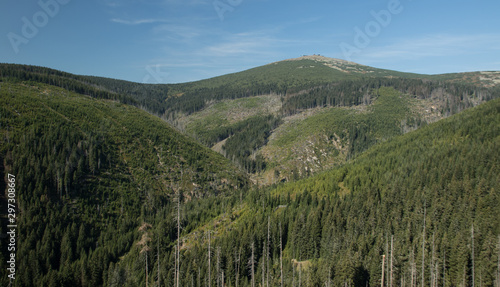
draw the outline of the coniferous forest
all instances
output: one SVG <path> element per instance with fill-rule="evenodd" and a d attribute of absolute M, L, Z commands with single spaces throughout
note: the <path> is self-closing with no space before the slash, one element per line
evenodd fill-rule
<path fill-rule="evenodd" d="M 500 286 L 500 89 L 494 86 L 484 86 L 442 77 L 434 78 L 397 74 L 392 77 L 364 77 L 323 78 L 324 73 L 291 75 L 292 63 L 285 64 L 261 77 L 262 69 L 230 76 L 231 83 L 224 77 L 193 83 L 170 85 L 146 85 L 100 78 L 73 75 L 40 67 L 0 65 L 0 177 L 1 195 L 0 286 L 194 286 Z M 279 127 L 314 109 L 338 109 L 347 115 L 352 107 L 359 110 L 347 124 L 331 127 L 331 137 L 345 143 L 346 161 L 306 177 L 266 185 L 254 183 L 254 176 L 276 168 L 261 153 L 264 146 L 275 137 Z M 198 128 L 194 137 L 172 126 L 173 122 L 205 109 L 215 102 L 251 97 L 267 93 L 278 95 L 282 104 L 276 113 L 253 115 L 209 129 Z M 443 119 L 427 123 L 407 102 L 432 100 Z M 11 248 L 10 231 L 9 214 L 15 214 L 15 252 Z M 15 280 L 10 280 L 8 267 L 11 254 L 15 254 Z M 412 130 L 403 130 L 402 123 L 408 124 L 411 119 Z M 220 153 L 208 148 L 221 143 Z"/>

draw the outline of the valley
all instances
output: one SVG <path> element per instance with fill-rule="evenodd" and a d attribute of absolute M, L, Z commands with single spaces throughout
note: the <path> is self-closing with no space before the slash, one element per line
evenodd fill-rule
<path fill-rule="evenodd" d="M 17 286 L 288 286 L 380 286 L 384 276 L 394 286 L 497 286 L 500 282 L 500 92 L 498 71 L 437 75 L 421 75 L 374 68 L 316 55 L 281 61 L 233 74 L 183 84 L 146 84 L 71 74 L 42 67 L 0 64 L 0 155 L 3 184 L 9 172 L 17 177 Z M 5 239 L 0 240 L 0 262 L 6 262 L 9 255 Z M 1 268 L 0 285 L 8 286 L 7 268 Z M 3 219 L 0 234 L 7 232 Z M 1 195 L 2 207 L 7 198 Z"/>

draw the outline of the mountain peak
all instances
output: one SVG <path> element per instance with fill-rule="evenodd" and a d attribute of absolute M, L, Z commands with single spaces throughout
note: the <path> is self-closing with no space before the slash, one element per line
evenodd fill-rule
<path fill-rule="evenodd" d="M 300 57 L 296 58 L 292 58 L 284 61 L 288 61 L 307 60 L 311 60 L 319 62 L 330 63 L 340 64 L 347 65 L 359 65 L 359 64 L 341 59 L 327 57 L 317 54 L 319 55 L 313 54 L 315 55 L 304 55 Z"/>
<path fill-rule="evenodd" d="M 353 62 L 341 59 L 335 58 L 326 57 L 318 54 L 319 55 L 313 54 L 315 55 L 304 55 L 297 58 L 293 58 L 273 63 L 272 64 L 295 61 L 309 60 L 314 61 L 327 67 L 338 70 L 345 73 L 362 73 L 362 74 L 374 72 L 375 69 L 370 67 Z"/>

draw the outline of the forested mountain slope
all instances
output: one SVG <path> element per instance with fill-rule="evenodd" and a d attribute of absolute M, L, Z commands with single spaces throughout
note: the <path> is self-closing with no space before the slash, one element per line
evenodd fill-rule
<path fill-rule="evenodd" d="M 432 75 L 414 74 L 374 68 L 347 61 L 319 56 L 303 56 L 303 57 L 281 61 L 239 72 L 194 82 L 174 84 L 144 84 L 106 78 L 76 75 L 42 67 L 23 65 L 0 64 L 0 76 L 42 82 L 98 97 L 118 99 L 123 102 L 140 106 L 154 114 L 174 120 L 181 114 L 189 114 L 205 109 L 210 103 L 226 100 L 272 94 L 283 95 L 288 103 L 288 98 L 297 95 L 304 97 L 312 92 L 312 101 L 297 105 L 297 98 L 285 106 L 284 112 L 289 113 L 297 109 L 320 105 L 346 105 L 361 102 L 366 88 L 366 81 L 378 80 L 379 83 L 371 83 L 370 89 L 380 85 L 387 86 L 399 85 L 398 90 L 406 89 L 409 84 L 415 92 L 415 85 L 424 85 L 424 88 L 419 88 L 419 97 L 436 89 L 436 83 L 448 83 L 441 87 L 446 90 L 448 85 L 456 84 L 479 88 L 492 87 L 500 83 L 500 72 L 475 72 L 454 74 Z M 336 92 L 338 90 L 344 93 L 345 99 L 339 99 L 337 94 L 332 97 L 324 97 L 320 94 Z M 385 79 L 394 81 L 380 82 Z"/>
<path fill-rule="evenodd" d="M 288 97 L 272 95 L 226 100 L 212 104 L 206 109 L 178 119 L 185 131 L 203 143 L 217 150 L 249 172 L 254 174 L 253 178 L 264 184 L 301 178 L 340 164 L 362 152 L 374 144 L 413 130 L 489 100 L 500 96 L 500 91 L 497 87 L 486 89 L 465 85 L 401 79 L 370 79 L 366 80 L 348 81 Z M 293 102 L 293 107 L 290 113 L 283 112 L 287 106 L 291 107 Z M 247 144 L 257 138 L 261 139 L 252 146 Z"/>
<path fill-rule="evenodd" d="M 210 127 L 197 139 L 213 143 L 224 140 L 222 150 L 249 171 L 276 168 L 279 177 L 282 170 L 270 161 L 263 146 L 273 143 L 284 148 L 293 147 L 306 131 L 318 132 L 318 137 L 326 136 L 339 154 L 345 153 L 345 161 L 309 178 L 260 189 L 251 186 L 245 174 L 227 160 L 176 131 L 160 119 L 124 102 L 140 106 L 140 101 L 129 94 L 125 96 L 76 76 L 48 70 L 23 72 L 19 66 L 4 66 L 0 90 L 1 190 L 7 188 L 8 174 L 16 176 L 17 270 L 16 285 L 21 286 L 171 286 L 176 278 L 184 285 L 254 286 L 258 283 L 278 287 L 282 278 L 285 286 L 328 286 L 381 286 L 382 255 L 386 255 L 385 280 L 393 280 L 393 285 L 446 286 L 491 286 L 499 283 L 500 229 L 499 165 L 500 161 L 500 102 L 497 89 L 416 79 L 373 78 L 327 85 L 288 97 L 288 103 L 278 95 L 279 109 L 273 109 L 277 94 L 217 101 L 198 112 L 213 108 L 217 113 L 212 118 L 192 113 Z M 429 125 L 417 123 L 438 112 L 453 116 Z M 7 233 L 5 196 L 2 200 L 2 235 Z M 2 239 L 0 262 L 6 262 L 9 253 Z M 2 285 L 8 285 L 6 267 L 0 271 Z M 220 116 L 233 113 L 233 118 L 221 124 Z M 237 110 L 253 112 L 241 118 Z M 281 107 L 294 103 L 286 113 Z M 267 102 L 269 109 L 260 110 Z"/>
<path fill-rule="evenodd" d="M 373 68 L 346 61 L 318 56 L 304 56 L 299 58 L 286 60 L 239 72 L 196 82 L 161 85 L 135 83 L 111 79 L 76 75 L 40 67 L 0 64 L 0 75 L 15 81 L 29 81 L 42 82 L 96 98 L 116 100 L 139 107 L 166 120 L 181 131 L 223 155 L 251 175 L 253 181 L 264 185 L 301 178 L 341 164 L 373 145 L 389 138 L 415 129 L 500 96 L 500 72 L 480 72 L 439 75 L 420 75 Z"/>
<path fill-rule="evenodd" d="M 287 286 L 335 286 L 380 286 L 382 273 L 382 256 L 385 255 L 385 286 L 423 286 L 497 286 L 500 282 L 500 169 L 500 100 L 497 99 L 402 136 L 395 137 L 377 145 L 343 166 L 307 179 L 251 193 L 241 205 L 235 205 L 203 228 L 181 237 L 183 244 L 181 270 L 183 284 L 221 280 L 223 274 L 227 285 L 252 286 L 254 282 L 279 286 L 282 278 Z M 208 230 L 211 230 L 211 279 L 208 279 Z M 165 277 L 166 283 L 174 277 Z M 280 243 L 283 251 L 281 260 Z"/>
<path fill-rule="evenodd" d="M 185 191 L 183 201 L 187 202 L 198 198 L 207 198 L 207 205 L 217 195 L 228 196 L 245 188 L 248 182 L 245 174 L 237 169 L 225 158 L 181 134 L 160 119 L 141 110 L 115 101 L 91 98 L 64 89 L 33 81 L 21 81 L 2 78 L 0 82 L 0 138 L 1 190 L 7 190 L 8 174 L 15 176 L 17 191 L 16 195 L 17 245 L 17 271 L 16 286 L 98 286 L 103 284 L 103 276 L 107 271 L 110 262 L 115 262 L 132 247 L 137 229 L 146 217 L 164 210 L 173 200 L 175 192 L 182 187 Z M 5 194 L 1 196 L 2 234 L 6 234 L 7 204 Z M 2 238 L 1 255 L 2 266 L 7 261 L 7 242 Z M 2 268 L 0 281 L 2 286 L 8 286 L 6 269 Z M 216 212 L 205 208 L 206 213 Z"/>

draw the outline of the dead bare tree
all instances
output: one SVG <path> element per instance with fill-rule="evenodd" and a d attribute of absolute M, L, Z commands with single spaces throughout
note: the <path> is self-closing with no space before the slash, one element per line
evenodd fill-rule
<path fill-rule="evenodd" d="M 446 286 L 446 250 L 444 250 L 443 259 L 443 284 L 441 285 Z"/>
<path fill-rule="evenodd" d="M 474 226 L 472 223 L 471 232 L 471 243 L 472 251 L 471 249 L 472 263 L 472 287 L 475 287 L 475 265 L 474 242 Z"/>
<path fill-rule="evenodd" d="M 466 287 L 466 265 L 464 265 L 463 278 L 463 285 L 461 286 Z"/>
<path fill-rule="evenodd" d="M 498 240 L 498 244 L 497 248 L 498 252 L 498 256 L 497 271 L 497 287 L 500 287 L 500 236 L 499 234 Z"/>
<path fill-rule="evenodd" d="M 236 281 L 235 283 L 236 287 L 238 287 L 239 281 L 239 277 L 241 262 L 241 245 L 240 248 L 238 252 L 238 256 L 236 256 L 236 250 L 235 253 L 235 265 L 236 275 L 235 277 Z"/>
<path fill-rule="evenodd" d="M 251 286 L 254 287 L 255 287 L 255 276 L 254 263 L 255 265 L 254 248 L 255 250 L 254 242 L 252 242 L 251 245 L 251 257 L 249 263 L 251 271 Z"/>
<path fill-rule="evenodd" d="M 299 287 L 301 286 L 301 277 L 302 267 L 300 263 L 298 263 L 299 271 Z"/>
<path fill-rule="evenodd" d="M 158 266 L 157 279 L 157 283 L 158 287 L 160 287 L 160 251 L 159 247 L 160 243 L 160 236 L 158 236 L 157 243 L 157 260 Z"/>
<path fill-rule="evenodd" d="M 435 286 L 434 281 L 435 283 L 435 275 L 434 271 L 435 265 L 435 235 L 433 232 L 432 241 L 432 254 L 430 268 L 430 286 L 433 287 Z"/>
<path fill-rule="evenodd" d="M 415 247 L 413 245 L 412 247 L 412 251 L 410 265 L 410 273 L 411 278 L 410 281 L 410 286 L 413 287 L 415 286 L 415 275 L 416 271 L 415 254 L 414 255 L 415 251 L 414 252 Z"/>
<path fill-rule="evenodd" d="M 211 285 L 211 249 L 210 234 L 210 230 L 208 230 L 208 286 L 210 287 Z"/>
<path fill-rule="evenodd" d="M 434 284 L 432 284 L 436 287 L 438 286 L 439 270 L 439 262 L 437 259 L 435 263 L 434 280 Z"/>
<path fill-rule="evenodd" d="M 423 226 L 422 245 L 422 275 L 421 273 L 422 279 L 422 285 L 420 286 L 424 287 L 425 285 L 425 244 L 426 232 L 425 228 L 426 214 L 426 203 L 424 203 L 424 215 Z"/>
<path fill-rule="evenodd" d="M 180 287 L 180 208 L 181 210 L 180 203 L 182 194 L 181 189 L 179 186 L 177 189 L 176 195 L 177 207 L 176 205 L 177 213 L 177 218 L 176 216 L 177 224 L 177 238 L 176 259 L 176 272 L 175 270 L 176 278 L 176 287 Z M 181 178 L 182 176 L 182 171 L 181 173 Z"/>
<path fill-rule="evenodd" d="M 260 286 L 264 287 L 265 285 L 266 267 L 266 251 L 266 247 L 267 246 L 263 245 L 262 256 L 262 285 Z"/>
<path fill-rule="evenodd" d="M 221 271 L 220 266 L 220 246 L 218 246 L 216 250 L 217 258 L 217 269 L 216 273 L 217 283 L 217 287 L 220 287 L 220 275 Z"/>
<path fill-rule="evenodd" d="M 148 278 L 148 253 L 151 249 L 146 245 L 141 249 L 140 253 L 142 254 L 143 252 L 145 255 L 145 263 L 146 281 L 146 287 L 148 286 L 149 279 Z"/>
<path fill-rule="evenodd" d="M 267 280 L 267 287 L 269 287 L 270 265 L 269 267 L 270 255 L 270 216 L 268 216 L 268 228 L 267 245 Z"/>
<path fill-rule="evenodd" d="M 381 287 L 384 287 L 384 275 L 385 259 L 385 255 L 382 255 L 382 272 L 381 283 Z"/>
<path fill-rule="evenodd" d="M 390 265 L 390 287 L 394 286 L 393 285 L 393 241 L 394 237 L 395 236 L 391 235 L 391 242 Z"/>
<path fill-rule="evenodd" d="M 283 272 L 282 255 L 283 248 L 282 243 L 282 237 L 281 222 L 279 223 L 280 239 L 280 275 L 281 287 L 283 287 Z"/>
<path fill-rule="evenodd" d="M 385 254 L 389 254 L 389 256 L 387 259 L 385 269 L 385 277 L 387 282 L 386 285 L 389 285 L 390 281 L 390 258 L 389 241 L 389 237 L 387 233 L 386 232 L 386 237 Z"/>
<path fill-rule="evenodd" d="M 177 245 L 175 245 L 174 248 L 175 255 L 174 266 L 174 286 L 176 286 L 177 274 L 177 253 L 178 255 L 177 250 Z"/>
<path fill-rule="evenodd" d="M 137 244 L 137 245 L 142 246 L 140 253 L 145 255 L 145 267 L 146 283 L 146 287 L 148 286 L 149 279 L 148 278 L 148 252 L 152 250 L 151 249 L 148 244 L 149 240 L 150 242 L 151 240 L 149 236 L 148 229 L 152 227 L 149 223 L 144 223 L 139 227 L 139 231 L 143 232 L 141 239 Z"/>

